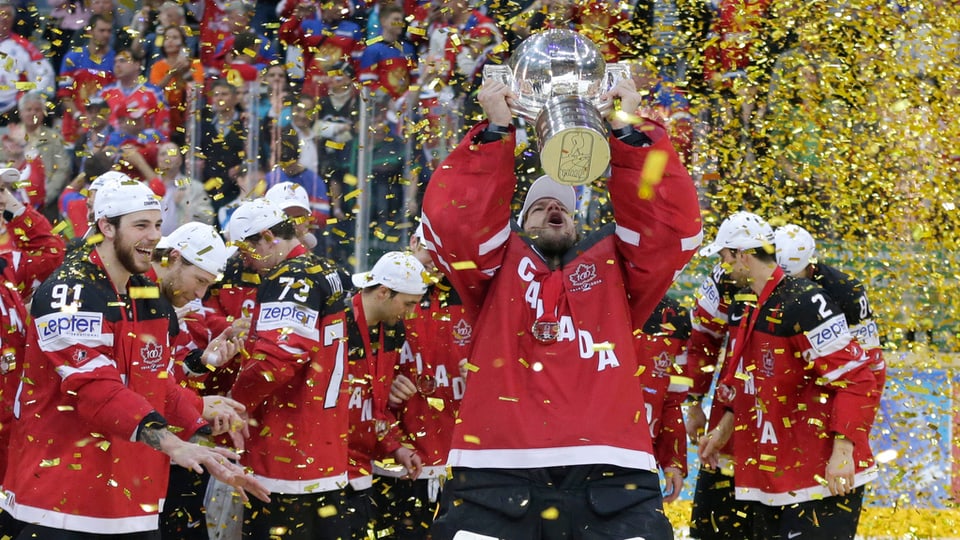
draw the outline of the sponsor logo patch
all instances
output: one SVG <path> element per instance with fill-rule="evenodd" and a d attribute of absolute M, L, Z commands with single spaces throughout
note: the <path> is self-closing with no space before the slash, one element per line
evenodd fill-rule
<path fill-rule="evenodd" d="M 262 304 L 257 324 L 258 328 L 271 329 L 287 326 L 296 326 L 304 328 L 314 329 L 317 323 L 318 317 L 318 312 L 314 310 L 292 303 L 284 302 L 273 302 Z"/>
<path fill-rule="evenodd" d="M 845 317 L 842 315 L 837 315 L 825 321 L 817 327 L 807 332 L 806 335 L 813 349 L 820 355 L 826 354 L 839 349 L 846 345 L 851 336 L 849 330 Z"/>
<path fill-rule="evenodd" d="M 76 313 L 61 313 L 48 315 L 37 320 L 36 325 L 40 343 L 46 343 L 51 340 L 61 338 L 78 341 L 100 338 L 103 328 L 103 317 L 102 313 L 86 312 L 78 312 Z"/>

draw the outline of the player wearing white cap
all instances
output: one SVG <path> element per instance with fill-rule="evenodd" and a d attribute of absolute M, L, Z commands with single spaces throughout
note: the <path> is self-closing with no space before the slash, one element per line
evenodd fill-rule
<path fill-rule="evenodd" d="M 686 402 L 685 421 L 688 437 L 693 444 L 697 444 L 708 424 L 702 405 L 704 396 L 710 391 L 717 373 L 723 366 L 720 361 L 729 330 L 728 311 L 740 288 L 728 275 L 729 267 L 721 262 L 716 265 L 702 283 L 695 295 L 696 302 L 690 313 L 692 325 L 684 369 L 685 374 L 693 380 Z M 693 499 L 690 531 L 691 537 L 703 540 L 740 540 L 752 520 L 750 504 L 735 499 L 732 442 L 719 451 L 717 465 L 709 467 L 701 465 L 698 469 Z M 768 227 L 758 215 L 747 212 L 735 212 L 721 223 L 715 242 L 703 250 L 703 254 L 714 254 L 713 246 L 725 241 L 729 246 L 756 247 L 763 245 L 763 241 L 738 235 L 738 231 Z M 722 407 L 712 407 L 708 425 L 714 426 L 721 420 L 724 411 Z"/>
<path fill-rule="evenodd" d="M 808 231 L 796 225 L 788 224 L 774 230 L 777 263 L 790 275 L 811 280 L 817 283 L 842 310 L 853 335 L 871 358 L 871 368 L 878 381 L 878 391 L 875 395 L 879 401 L 885 378 L 885 369 L 877 329 L 862 284 L 854 278 L 817 260 L 816 243 Z M 695 381 L 688 404 L 687 423 L 691 441 L 696 444 L 707 422 L 700 404 L 703 396 L 710 388 L 728 330 L 728 310 L 737 289 L 719 263 L 697 292 L 697 303 L 692 314 L 694 328 L 688 353 L 688 371 Z M 732 443 L 722 451 L 718 469 L 700 469 L 694 500 L 691 535 L 702 540 L 741 538 L 751 509 L 744 502 L 736 500 L 733 480 Z M 737 212 L 723 222 L 717 236 L 719 242 L 739 227 L 747 227 L 749 222 L 761 223 L 762 218 L 746 212 Z M 715 426 L 723 415 L 723 407 L 716 407 L 711 410 L 710 426 Z"/>
<path fill-rule="evenodd" d="M 232 397 L 244 405 L 258 428 L 252 432 L 241 461 L 272 492 L 270 504 L 253 501 L 244 510 L 243 535 L 248 538 L 268 538 L 278 530 L 295 531 L 304 538 L 326 540 L 360 537 L 351 521 L 343 489 L 347 481 L 348 397 L 343 391 L 347 368 L 347 326 L 344 279 L 338 270 L 311 257 L 297 237 L 295 225 L 276 204 L 262 198 L 242 203 L 231 216 L 227 232 L 231 242 L 238 246 L 246 266 L 263 277 L 257 289 L 246 350 L 248 354 L 233 385 Z"/>
<path fill-rule="evenodd" d="M 160 295 L 174 307 L 178 324 L 178 332 L 171 336 L 175 363 L 173 373 L 178 382 L 185 382 L 199 391 L 205 385 L 196 383 L 213 370 L 229 361 L 240 352 L 247 327 L 229 325 L 222 329 L 223 321 L 213 317 L 208 319 L 200 301 L 209 286 L 220 278 L 227 260 L 236 249 L 227 247 L 217 231 L 210 225 L 192 222 L 180 226 L 159 241 L 152 256 L 151 269 L 145 275 L 158 284 Z M 173 540 L 205 540 L 208 536 L 203 511 L 204 496 L 209 477 L 206 473 L 201 474 L 178 467 L 171 467 L 168 490 L 161 519 L 161 537 Z M 228 397 L 197 392 L 197 404 L 205 413 L 205 417 L 221 431 L 228 431 L 234 448 L 243 448 L 243 436 L 250 435 L 243 417 L 244 407 Z"/>
<path fill-rule="evenodd" d="M 732 443 L 736 500 L 748 502 L 752 518 L 740 538 L 810 538 L 854 539 L 865 485 L 878 475 L 867 438 L 874 418 L 877 383 L 869 368 L 869 357 L 850 333 L 842 311 L 821 288 L 807 280 L 790 276 L 776 263 L 773 228 L 754 214 L 738 213 L 721 225 L 715 240 L 700 252 L 704 255 L 719 255 L 735 285 L 741 288 L 729 310 L 730 333 L 714 406 L 724 411 L 721 419 L 699 442 L 700 457 L 708 466 L 717 467 L 720 450 Z"/>
<path fill-rule="evenodd" d="M 447 460 L 461 400 L 466 390 L 467 358 L 472 342 L 472 322 L 467 316 L 459 296 L 447 280 L 436 268 L 424 243 L 421 224 L 411 236 L 410 248 L 413 255 L 427 268 L 429 287 L 412 316 L 404 320 L 406 340 L 397 362 L 396 373 L 390 394 L 390 407 L 395 410 L 406 442 L 412 446 L 423 462 L 422 472 L 416 480 L 408 479 L 406 470 L 393 468 L 378 468 L 379 486 L 374 491 L 379 517 L 379 529 L 392 528 L 394 539 L 422 539 L 430 526 L 436 513 L 440 489 L 447 474 Z"/>
<path fill-rule="evenodd" d="M 408 479 L 416 479 L 422 471 L 422 458 L 411 445 L 402 444 L 403 435 L 393 412 L 387 407 L 395 370 L 405 339 L 404 320 L 413 314 L 427 288 L 424 267 L 412 254 L 393 251 L 382 255 L 370 270 L 352 275 L 352 282 L 359 291 L 352 297 L 348 317 L 349 362 L 347 391 L 349 395 L 350 430 L 348 439 L 350 452 L 349 489 L 351 508 L 358 526 L 363 526 L 379 517 L 372 509 L 372 491 L 387 488 L 374 483 L 375 461 L 392 460 Z"/>
<path fill-rule="evenodd" d="M 267 491 L 228 459 L 238 459 L 234 452 L 183 440 L 210 431 L 192 397 L 169 376 L 171 353 L 169 335 L 176 330 L 169 303 L 156 297 L 156 285 L 141 275 L 150 269 L 151 254 L 160 238 L 160 204 L 151 191 L 139 182 L 115 182 L 102 187 L 94 206 L 96 226 L 103 239 L 86 258 L 72 257 L 38 288 L 30 308 L 33 321 L 28 330 L 28 345 L 12 436 L 21 443 L 4 480 L 3 508 L 26 525 L 20 536 L 65 539 L 109 535 L 119 538 L 153 538 L 158 527 L 158 513 L 167 488 L 167 471 L 171 462 L 198 471 L 205 469 L 222 480 L 266 499 Z"/>
<path fill-rule="evenodd" d="M 820 285 L 843 311 L 852 334 L 871 357 L 871 369 L 878 380 L 878 389 L 882 391 L 886 377 L 886 367 L 881 348 L 880 333 L 864 286 L 859 280 L 835 267 L 818 260 L 816 243 L 813 237 L 806 229 L 794 224 L 787 224 L 775 230 L 775 241 L 777 262 L 788 274 L 808 279 Z"/>
<path fill-rule="evenodd" d="M 453 476 L 444 487 L 439 516 L 432 530 L 433 538 L 557 538 L 585 534 L 585 529 L 610 538 L 672 539 L 672 528 L 663 513 L 659 478 L 637 374 L 639 363 L 633 347 L 633 331 L 644 323 L 700 243 L 699 207 L 694 186 L 661 125 L 642 119 L 635 129 L 630 118 L 642 100 L 630 79 L 620 81 L 605 98 L 620 99 L 622 111 L 610 116 L 611 173 L 606 185 L 614 207 L 614 222 L 581 239 L 576 229 L 574 189 L 545 177 L 537 180 L 527 193 L 519 227 L 511 219 L 510 203 L 516 190 L 515 141 L 510 103 L 516 96 L 503 84 L 486 81 L 477 97 L 488 120 L 474 127 L 434 174 L 426 191 L 423 206 L 424 235 L 436 261 L 475 318 L 469 390 L 464 395 L 450 453 Z"/>

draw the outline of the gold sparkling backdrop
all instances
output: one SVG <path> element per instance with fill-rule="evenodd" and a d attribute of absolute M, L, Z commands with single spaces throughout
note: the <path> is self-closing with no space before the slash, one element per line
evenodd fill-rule
<path fill-rule="evenodd" d="M 954 355 L 960 348 L 957 188 L 960 159 L 960 1 L 867 1 L 831 2 L 798 0 L 744 1 L 734 16 L 746 33 L 720 45 L 717 36 L 702 34 L 704 1 L 676 0 L 680 15 L 675 56 L 690 62 L 689 77 L 676 83 L 690 100 L 697 132 L 688 164 L 701 192 L 706 238 L 712 238 L 721 219 L 735 210 L 746 209 L 766 217 L 775 226 L 793 222 L 808 228 L 818 241 L 820 259 L 857 277 L 866 284 L 891 367 L 954 370 L 958 362 Z M 870 537 L 928 538 L 956 536 L 960 523 L 953 500 L 937 500 L 915 486 L 929 460 L 951 456 L 924 456 L 911 449 L 911 441 L 939 442 L 938 424 L 949 424 L 959 411 L 955 409 L 917 412 L 930 415 L 925 423 L 913 418 L 888 418 L 897 446 L 881 466 L 894 469 L 896 501 L 865 507 L 859 534 Z M 741 76 L 697 81 L 704 63 L 702 51 L 712 45 L 749 48 L 750 62 Z M 692 293 L 714 262 L 696 258 L 678 284 L 686 305 L 693 303 Z M 885 399 L 899 401 L 918 398 L 931 391 L 905 377 L 887 385 Z M 650 30 L 629 21 L 617 24 L 634 38 L 636 57 L 648 53 Z M 689 516 L 689 502 L 666 506 L 674 525 L 685 525 Z M 580 29 L 596 41 L 612 34 L 603 28 Z M 502 1 L 505 11 L 516 13 L 519 7 Z M 942 510 L 922 509 L 932 503 L 949 506 Z M 949 494 L 950 474 L 940 480 Z M 951 388 L 943 388 L 940 395 L 950 396 Z M 952 446 L 960 445 L 954 430 Z M 868 504 L 876 498 L 868 489 Z"/>

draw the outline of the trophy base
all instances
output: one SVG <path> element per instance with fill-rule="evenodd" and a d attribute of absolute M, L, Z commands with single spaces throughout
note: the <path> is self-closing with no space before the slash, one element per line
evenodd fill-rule
<path fill-rule="evenodd" d="M 535 126 L 540 139 L 540 155 L 541 165 L 545 173 L 559 183 L 571 185 L 581 185 L 589 183 L 602 175 L 609 165 L 610 153 L 605 124 L 599 111 L 588 101 L 578 96 L 558 96 L 549 100 L 540 113 Z"/>

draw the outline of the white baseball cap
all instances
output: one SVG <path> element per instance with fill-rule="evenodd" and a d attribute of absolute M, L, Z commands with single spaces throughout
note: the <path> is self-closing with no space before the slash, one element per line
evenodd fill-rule
<path fill-rule="evenodd" d="M 9 184 L 13 184 L 18 183 L 21 179 L 21 173 L 18 169 L 12 168 L 2 168 L 0 171 L 0 183 Z"/>
<path fill-rule="evenodd" d="M 528 190 L 522 207 L 517 220 L 518 224 L 522 226 L 525 215 L 533 204 L 537 201 L 543 198 L 552 198 L 556 199 L 570 212 L 576 211 L 576 205 L 577 199 L 575 189 L 571 186 L 558 183 L 547 175 L 543 175 L 533 182 Z"/>
<path fill-rule="evenodd" d="M 276 184 L 265 193 L 264 198 L 274 203 L 281 208 L 285 210 L 291 207 L 297 207 L 305 210 L 311 212 L 309 196 L 305 188 L 297 183 L 287 181 Z"/>
<path fill-rule="evenodd" d="M 798 225 L 788 224 L 776 229 L 775 234 L 776 256 L 778 264 L 790 275 L 798 275 L 812 262 L 816 262 L 816 244 L 814 239 L 808 231 Z"/>
<path fill-rule="evenodd" d="M 731 215 L 721 223 L 714 241 L 701 249 L 698 253 L 702 256 L 713 256 L 725 248 L 737 250 L 756 248 L 774 244 L 774 235 L 772 227 L 764 220 L 757 215 L 749 212 L 740 211 Z"/>
<path fill-rule="evenodd" d="M 112 170 L 106 172 L 95 178 L 87 189 L 88 193 L 91 191 L 96 191 L 102 188 L 107 182 L 129 182 L 134 181 L 131 177 L 124 173 Z"/>
<path fill-rule="evenodd" d="M 370 271 L 354 274 L 351 279 L 354 285 L 360 289 L 375 285 L 382 285 L 391 290 L 404 294 L 421 295 L 425 293 L 428 286 L 424 278 L 426 271 L 422 263 L 411 254 L 395 251 L 384 254 L 376 263 Z"/>
<path fill-rule="evenodd" d="M 227 236 L 231 242 L 238 242 L 269 229 L 285 220 L 286 216 L 282 209 L 271 201 L 261 198 L 244 202 L 233 212 L 227 225 Z"/>
<path fill-rule="evenodd" d="M 180 226 L 168 235 L 162 238 L 157 245 L 157 249 L 173 249 L 178 251 L 188 262 L 213 275 L 219 275 L 224 271 L 227 261 L 236 251 L 236 247 L 227 247 L 222 238 L 213 226 L 196 222 L 191 222 Z"/>
<path fill-rule="evenodd" d="M 154 210 L 161 211 L 160 199 L 156 195 L 146 184 L 135 180 L 130 180 L 129 176 L 127 181 L 108 180 L 99 188 L 94 201 L 94 219 L 98 220 L 103 217 L 112 218 L 146 210 Z"/>

